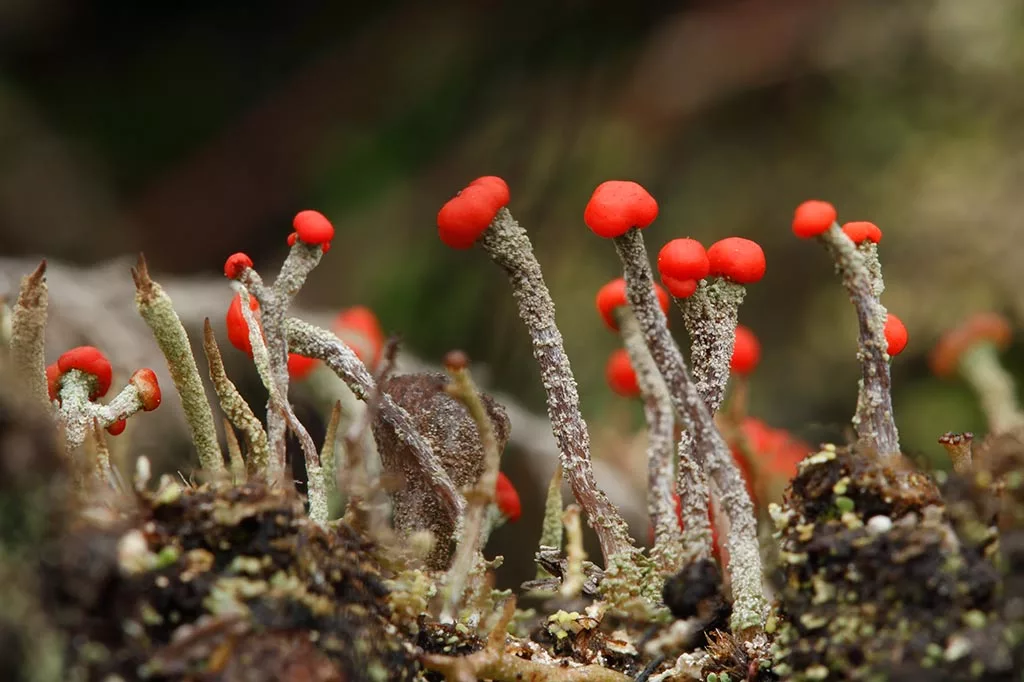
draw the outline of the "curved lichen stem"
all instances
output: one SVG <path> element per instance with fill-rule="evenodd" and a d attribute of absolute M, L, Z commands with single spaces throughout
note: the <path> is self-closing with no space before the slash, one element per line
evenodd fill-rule
<path fill-rule="evenodd" d="M 857 312 L 859 328 L 857 356 L 861 367 L 861 381 L 856 413 L 853 420 L 858 441 L 884 457 L 894 456 L 900 454 L 899 437 L 893 414 L 891 398 L 891 380 L 885 328 L 887 312 L 875 293 L 877 284 L 870 271 L 864 255 L 836 223 L 818 237 L 829 251 L 835 262 L 836 270 Z M 881 282 L 880 272 L 876 282 Z"/>
<path fill-rule="evenodd" d="M 365 401 L 373 399 L 377 392 L 376 381 L 352 350 L 331 332 L 291 317 L 286 322 L 288 340 L 294 352 L 323 361 L 326 366 L 343 380 L 357 397 Z M 465 502 L 447 472 L 441 465 L 428 442 L 416 428 L 407 412 L 402 408 L 385 392 L 380 392 L 376 407 L 381 418 L 412 451 L 425 475 L 429 477 L 447 513 L 457 527 L 461 525 Z"/>
<path fill-rule="evenodd" d="M 9 347 L 11 361 L 16 379 L 29 397 L 30 401 L 41 407 L 49 407 L 45 363 L 45 332 L 48 303 L 48 290 L 45 277 L 47 261 L 43 260 L 33 272 L 22 279 L 18 297 L 11 314 Z"/>
<path fill-rule="evenodd" d="M 441 615 L 442 622 L 451 622 L 462 600 L 467 576 L 475 564 L 482 559 L 481 550 L 487 512 L 494 502 L 501 454 L 493 423 L 466 366 L 447 366 L 448 370 L 452 380 L 446 391 L 463 404 L 476 426 L 484 452 L 484 466 L 476 482 L 466 495 L 465 522 L 458 539 L 457 548 L 445 581 L 449 591 Z"/>
<path fill-rule="evenodd" d="M 140 254 L 137 266 L 131 271 L 136 287 L 136 306 L 142 318 L 150 328 L 167 362 L 171 376 L 181 400 L 201 468 L 209 474 L 221 474 L 224 470 L 223 457 L 218 443 L 211 406 L 207 399 L 187 334 L 174 308 L 171 300 L 159 284 L 151 279 L 144 257 Z"/>
<path fill-rule="evenodd" d="M 213 329 L 210 321 L 208 317 L 204 321 L 204 349 L 207 359 L 210 377 L 218 397 L 222 410 L 230 424 L 241 432 L 246 447 L 248 460 L 245 469 L 249 477 L 269 481 L 268 476 L 269 450 L 267 436 L 260 421 L 227 375 Z"/>
<path fill-rule="evenodd" d="M 558 445 L 563 472 L 577 501 L 587 515 L 588 523 L 596 532 L 606 564 L 615 556 L 630 556 L 638 551 L 630 538 L 627 525 L 618 511 L 596 484 L 591 459 L 589 433 L 581 414 L 577 385 L 555 321 L 555 308 L 527 233 L 505 208 L 501 208 L 477 242 L 508 275 L 520 316 L 528 330 L 546 394 L 548 414 L 553 434 Z"/>
<path fill-rule="evenodd" d="M 650 556 L 662 574 L 678 571 L 683 554 L 683 540 L 673 498 L 675 465 L 675 415 L 669 391 L 651 355 L 639 326 L 630 308 L 621 305 L 614 312 L 626 352 L 637 378 L 648 428 L 647 460 L 648 468 L 648 511 L 654 531 L 654 545 Z"/>
<path fill-rule="evenodd" d="M 734 602 L 731 624 L 735 633 L 762 627 L 767 612 L 763 589 L 763 575 L 754 510 L 743 479 L 731 455 L 730 449 L 715 424 L 711 413 L 690 377 L 682 354 L 668 332 L 667 322 L 654 293 L 652 273 L 641 233 L 637 228 L 631 228 L 624 235 L 614 238 L 616 248 L 622 262 L 627 286 L 627 297 L 646 340 L 651 353 L 669 389 L 677 415 L 693 439 L 696 458 L 704 467 L 720 491 L 722 507 L 730 519 L 730 529 L 727 537 Z"/>

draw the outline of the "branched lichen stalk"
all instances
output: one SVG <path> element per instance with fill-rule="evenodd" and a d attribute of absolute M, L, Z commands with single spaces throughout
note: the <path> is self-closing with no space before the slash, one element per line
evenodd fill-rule
<path fill-rule="evenodd" d="M 326 366 L 343 380 L 358 398 L 369 401 L 376 394 L 377 388 L 373 377 L 352 350 L 332 333 L 316 326 L 291 318 L 286 321 L 288 341 L 294 352 L 323 361 Z M 457 526 L 461 525 L 465 501 L 455 486 L 446 470 L 441 466 L 430 445 L 415 427 L 408 413 L 396 403 L 387 393 L 381 392 L 376 409 L 383 420 L 393 428 L 399 439 L 410 447 L 425 474 L 429 478 L 450 517 Z"/>
<path fill-rule="evenodd" d="M 161 286 L 150 278 L 144 257 L 140 255 L 137 266 L 131 271 L 136 287 L 136 306 L 141 316 L 151 330 L 167 362 L 171 376 L 181 400 L 201 468 L 212 475 L 224 472 L 223 458 L 217 439 L 211 406 L 207 399 L 187 334 L 169 296 L 164 292 Z"/>
<path fill-rule="evenodd" d="M 654 546 L 650 555 L 660 573 L 668 573 L 678 571 L 683 552 L 682 536 L 673 498 L 675 465 L 673 461 L 675 453 L 675 415 L 668 389 L 648 349 L 643 335 L 631 310 L 623 305 L 614 310 L 624 345 L 637 378 L 648 428 L 647 458 L 648 468 L 648 511 L 654 531 Z"/>
<path fill-rule="evenodd" d="M 62 377 L 59 395 L 61 403 L 58 415 L 64 432 L 66 452 L 71 456 L 84 443 L 90 432 L 96 418 L 94 412 L 96 405 L 88 400 L 95 384 L 95 378 L 79 370 L 69 370 Z"/>
<path fill-rule="evenodd" d="M 322 250 L 319 245 L 311 246 L 297 239 L 289 252 L 273 285 L 268 288 L 253 268 L 244 268 L 239 279 L 260 304 L 263 341 L 266 345 L 270 377 L 283 404 L 288 406 L 288 394 L 289 378 L 287 367 L 288 351 L 287 335 L 284 326 L 289 307 L 310 273 L 318 264 L 322 256 Z M 286 435 L 285 422 L 293 421 L 287 411 L 268 409 L 267 428 L 269 448 L 274 455 L 275 467 L 283 471 L 286 452 Z"/>
<path fill-rule="evenodd" d="M 245 443 L 248 457 L 247 470 L 248 476 L 268 482 L 269 447 L 266 434 L 261 423 L 249 405 L 240 394 L 235 385 L 227 376 L 213 329 L 208 318 L 204 322 L 204 349 L 207 359 L 210 377 L 220 403 L 221 408 L 231 425 L 239 430 Z M 245 479 L 244 474 L 240 481 Z"/>
<path fill-rule="evenodd" d="M 31 274 L 23 278 L 17 300 L 12 312 L 10 346 L 11 360 L 19 386 L 26 391 L 31 401 L 40 406 L 49 406 L 45 365 L 45 332 L 48 302 L 48 290 L 45 278 L 46 263 L 44 259 Z"/>
<path fill-rule="evenodd" d="M 606 564 L 616 555 L 630 555 L 637 551 L 630 538 L 627 525 L 618 511 L 596 484 L 591 459 L 589 433 L 581 414 L 577 385 L 555 321 L 555 308 L 527 233 L 505 208 L 501 208 L 478 242 L 508 276 L 520 316 L 528 329 L 547 399 L 547 410 L 553 433 L 559 449 L 563 471 L 577 501 L 587 515 L 588 522 L 597 534 Z"/>
<path fill-rule="evenodd" d="M 493 424 L 467 367 L 448 367 L 452 380 L 447 392 L 460 401 L 465 407 L 476 426 L 484 452 L 484 466 L 475 484 L 466 494 L 465 522 L 458 540 L 457 549 L 446 579 L 448 594 L 441 618 L 446 622 L 451 620 L 461 602 L 467 576 L 477 561 L 481 558 L 481 543 L 487 511 L 494 502 L 501 454 Z"/>
<path fill-rule="evenodd" d="M 310 435 L 295 413 L 280 384 L 275 382 L 267 348 L 264 342 L 264 337 L 249 304 L 248 293 L 242 285 L 236 283 L 235 286 L 240 288 L 242 314 L 249 333 L 249 339 L 253 354 L 254 363 L 269 394 L 268 422 L 271 412 L 283 415 L 285 423 L 296 436 L 304 457 L 307 474 L 307 493 L 309 504 L 309 517 L 314 522 L 323 525 L 328 521 L 328 505 L 319 458 L 319 454 Z M 287 383 L 282 387 L 287 391 Z"/>
<path fill-rule="evenodd" d="M 545 508 L 539 545 L 539 549 L 561 550 L 564 531 L 562 520 L 563 509 L 562 488 L 563 479 L 561 465 L 556 465 L 556 467 L 548 486 L 545 503 Z M 543 579 L 551 576 L 543 567 L 538 566 L 536 579 Z"/>
<path fill-rule="evenodd" d="M 831 253 L 838 273 L 857 312 L 859 326 L 858 349 L 857 357 L 860 363 L 862 375 L 856 414 L 853 420 L 859 442 L 872 448 L 883 458 L 900 454 L 899 438 L 891 404 L 891 383 L 887 342 L 884 331 L 887 312 L 874 293 L 875 286 L 863 255 L 837 224 L 833 225 L 819 237 Z"/>
<path fill-rule="evenodd" d="M 999 360 L 997 347 L 990 343 L 977 343 L 965 351 L 960 358 L 958 368 L 960 373 L 971 386 L 979 399 L 991 433 L 1006 433 L 1011 431 L 1024 429 L 1024 417 L 1017 399 L 1015 382 L 1012 376 L 1003 366 Z"/>
<path fill-rule="evenodd" d="M 754 510 L 744 480 L 731 455 L 730 449 L 716 426 L 712 416 L 689 374 L 683 356 L 668 331 L 666 318 L 656 299 L 650 266 L 640 230 L 633 228 L 614 240 L 624 269 L 628 299 L 654 359 L 668 387 L 678 416 L 693 438 L 696 458 L 704 467 L 721 492 L 721 504 L 730 521 L 727 543 L 734 600 L 731 623 L 734 633 L 761 627 L 766 613 L 766 604 L 763 591 L 763 575 Z"/>
<path fill-rule="evenodd" d="M 143 409 L 143 400 L 136 386 L 130 384 L 123 389 L 108 404 L 95 403 L 88 398 L 95 385 L 95 377 L 78 370 L 71 370 L 62 376 L 60 393 L 61 405 L 58 415 L 65 430 L 67 450 L 72 452 L 84 443 L 94 423 L 101 428 L 106 428 L 118 421 L 126 419 Z M 64 404 L 65 394 L 70 398 L 70 403 Z M 86 390 L 83 396 L 82 390 Z"/>

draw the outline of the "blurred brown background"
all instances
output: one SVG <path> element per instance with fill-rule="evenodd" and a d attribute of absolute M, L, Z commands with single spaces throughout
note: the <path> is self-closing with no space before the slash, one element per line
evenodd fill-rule
<path fill-rule="evenodd" d="M 364 302 L 419 356 L 430 359 L 457 345 L 488 366 L 490 383 L 541 412 L 544 401 L 505 278 L 480 252 L 449 252 L 436 238 L 434 215 L 448 197 L 478 174 L 503 174 L 512 188 L 511 210 L 529 230 L 548 278 L 600 456 L 615 458 L 640 422 L 638 408 L 612 396 L 603 383 L 604 361 L 616 344 L 593 310 L 593 294 L 618 271 L 614 250 L 584 228 L 581 212 L 594 186 L 607 178 L 636 178 L 660 200 L 661 217 L 646 233 L 651 252 L 675 236 L 693 236 L 707 243 L 734 233 L 761 241 L 769 258 L 768 276 L 751 290 L 740 318 L 760 335 L 765 356 L 752 391 L 752 412 L 813 442 L 839 438 L 856 400 L 855 318 L 821 248 L 793 238 L 788 227 L 793 207 L 807 197 L 828 198 L 844 220 L 873 219 L 885 232 L 886 303 L 910 328 L 910 348 L 894 363 L 895 403 L 906 450 L 939 458 L 935 437 L 947 430 L 984 429 L 976 407 L 963 387 L 930 379 L 924 357 L 939 332 L 970 311 L 993 309 L 1024 316 L 1024 230 L 1018 225 L 1024 202 L 1024 88 L 1024 0 L 693 0 L 673 3 L 551 2 L 138 2 L 134 0 L 0 0 L 0 255 L 43 255 L 85 265 L 144 250 L 157 273 L 216 276 L 227 253 L 244 249 L 269 273 L 283 257 L 291 214 L 311 206 L 326 212 L 339 230 L 333 249 L 304 292 L 303 304 L 324 310 Z M 1020 371 L 1024 361 L 1018 345 L 1008 359 Z"/>

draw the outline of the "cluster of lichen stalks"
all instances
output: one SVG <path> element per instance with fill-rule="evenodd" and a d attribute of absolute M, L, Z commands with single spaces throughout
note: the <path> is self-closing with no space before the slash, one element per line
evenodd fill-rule
<path fill-rule="evenodd" d="M 462 354 L 446 357 L 448 375 L 390 376 L 391 362 L 366 363 L 335 334 L 288 316 L 289 305 L 330 246 L 335 230 L 321 214 L 306 210 L 296 217 L 288 255 L 272 285 L 264 282 L 245 253 L 229 256 L 224 269 L 236 293 L 243 337 L 234 344 L 250 353 L 268 394 L 265 421 L 260 420 L 227 377 L 208 321 L 204 341 L 211 379 L 228 426 L 228 458 L 218 445 L 213 416 L 186 333 L 165 292 L 150 278 L 143 259 L 133 271 L 138 309 L 159 342 L 182 402 L 199 459 L 202 488 L 185 491 L 165 478 L 155 493 L 148 493 L 148 461 L 139 458 L 132 492 L 110 467 L 101 430 L 160 402 L 152 371 L 105 406 L 95 402 L 110 385 L 110 365 L 93 349 L 74 349 L 47 369 L 43 343 L 47 304 L 44 266 L 25 279 L 3 340 L 24 393 L 56 419 L 86 498 L 143 495 L 160 519 L 196 512 L 159 512 L 190 498 L 210 514 L 186 527 L 241 519 L 266 503 L 261 488 L 284 510 L 289 504 L 272 496 L 288 490 L 287 433 L 298 440 L 307 476 L 308 520 L 326 534 L 355 532 L 377 544 L 373 550 L 346 543 L 343 551 L 367 554 L 390 580 L 386 606 L 395 627 L 417 642 L 416 664 L 455 679 L 627 680 L 621 669 L 665 680 L 719 669 L 726 680 L 740 658 L 749 677 L 771 677 L 773 660 L 792 671 L 792 648 L 769 648 L 779 614 L 769 609 L 754 505 L 715 417 L 725 394 L 744 285 L 760 280 L 766 266 L 760 248 L 748 239 L 725 239 L 706 251 L 694 240 L 670 241 L 658 259 L 662 280 L 684 313 L 691 344 L 690 365 L 668 330 L 641 233 L 657 216 L 657 202 L 637 183 L 610 180 L 597 188 L 586 207 L 584 221 L 597 235 L 612 239 L 623 265 L 624 296 L 608 311 L 623 338 L 649 418 L 649 506 L 656 539 L 649 555 L 637 547 L 617 509 L 594 482 L 588 433 L 551 300 L 526 232 L 508 212 L 509 188 L 499 177 L 478 178 L 443 207 L 438 216 L 439 236 L 454 249 L 480 245 L 506 273 L 532 343 L 561 460 L 549 491 L 538 559 L 545 587 L 563 600 L 597 597 L 586 613 L 558 611 L 542 629 L 555 638 L 551 650 L 504 634 L 516 612 L 514 597 L 492 590 L 482 546 L 495 523 L 518 513 L 500 500 L 499 460 L 509 431 L 503 410 L 475 389 Z M 818 239 L 829 251 L 857 312 L 862 377 L 855 416 L 856 450 L 872 472 L 885 471 L 901 454 L 889 394 L 889 359 L 906 345 L 906 329 L 879 303 L 883 287 L 877 253 L 880 230 L 868 223 L 837 224 L 835 209 L 821 201 L 799 206 L 792 227 L 797 236 Z M 368 407 L 343 435 L 338 433 L 341 409 L 334 408 L 323 447 L 318 449 L 287 398 L 294 356 L 320 361 Z M 987 395 L 998 389 L 999 430 L 1020 426 L 997 363 L 971 339 L 954 343 L 955 365 Z M 724 517 L 731 609 L 727 624 L 707 614 L 708 604 L 722 604 L 707 509 L 713 500 Z M 180 562 L 180 551 L 154 553 L 145 534 L 125 534 L 118 547 L 123 570 L 142 572 Z M 622 624 L 584 665 L 574 647 L 603 621 Z M 580 511 L 600 539 L 603 570 L 584 561 L 580 527 Z M 877 484 L 851 479 L 849 471 L 831 487 L 839 513 L 850 513 L 854 501 L 845 488 Z M 818 501 L 808 494 L 775 511 L 782 539 L 802 504 Z M 712 621 L 726 633 L 708 637 L 710 655 L 683 650 Z M 959 470 L 970 471 L 969 438 L 948 436 Z M 669 621 L 669 612 L 679 620 L 643 645 L 628 633 Z M 241 574 L 268 570 L 259 558 L 235 557 L 228 570 Z M 384 472 L 371 467 L 364 443 L 372 430 Z M 332 520 L 331 502 L 340 492 L 348 502 L 342 520 Z M 563 510 L 560 481 L 564 475 L 578 504 Z M 213 585 L 244 601 L 243 582 Z M 804 542 L 817 521 L 809 515 L 795 533 Z M 276 577 L 249 595 L 254 599 L 282 586 Z M 447 646 L 423 636 L 451 627 Z M 236 500 L 245 513 L 218 506 L 217 495 Z M 810 680 L 828 666 L 809 658 Z M 803 477 L 818 463 L 836 459 L 822 455 L 800 470 Z M 796 565 L 801 553 L 788 548 L 785 560 Z M 311 595 L 302 608 L 327 608 Z M 910 498 L 917 481 L 896 488 Z M 889 531 L 877 520 L 874 535 Z M 679 499 L 680 528 L 672 500 Z"/>

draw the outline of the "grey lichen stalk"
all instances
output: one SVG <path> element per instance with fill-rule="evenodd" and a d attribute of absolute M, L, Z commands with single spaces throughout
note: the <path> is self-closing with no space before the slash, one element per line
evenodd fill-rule
<path fill-rule="evenodd" d="M 137 266 L 131 271 L 136 287 L 136 306 L 141 316 L 151 330 L 167 362 L 170 374 L 180 397 L 192 438 L 202 469 L 209 474 L 216 475 L 224 472 L 223 458 L 217 439 L 211 406 L 207 399 L 187 334 L 169 296 L 164 292 L 161 286 L 150 278 L 145 259 L 140 255 Z"/>
<path fill-rule="evenodd" d="M 729 447 L 715 425 L 712 415 L 689 375 L 683 356 L 668 332 L 666 319 L 656 299 L 650 266 L 640 230 L 632 228 L 614 240 L 623 265 L 627 288 L 627 297 L 657 365 L 669 388 L 677 414 L 694 439 L 696 459 L 701 462 L 721 493 L 721 504 L 730 521 L 727 545 L 730 556 L 729 572 L 731 577 L 734 599 L 731 623 L 734 632 L 743 632 L 762 627 L 767 609 L 763 591 L 763 574 L 753 507 L 742 476 L 733 460 Z"/>
<path fill-rule="evenodd" d="M 31 401 L 40 407 L 49 405 L 45 365 L 45 332 L 48 303 L 48 290 L 45 277 L 46 263 L 44 259 L 33 272 L 22 279 L 19 294 L 11 315 L 10 353 L 11 363 L 20 386 L 24 388 Z"/>
<path fill-rule="evenodd" d="M 690 355 L 690 365 L 698 393 L 702 396 L 712 414 L 716 413 L 723 402 L 728 381 L 738 319 L 738 309 L 745 297 L 746 287 L 717 277 L 711 280 L 701 280 L 697 288 L 691 296 L 685 299 L 674 299 L 682 311 L 687 331 L 691 340 Z"/>
<path fill-rule="evenodd" d="M 746 287 L 720 278 L 701 280 L 693 294 L 684 300 L 673 297 L 683 314 L 684 322 L 691 341 L 691 366 L 697 391 L 704 401 L 712 416 L 718 412 L 724 399 L 730 373 L 730 364 L 734 346 L 739 307 L 745 297 Z M 688 434 L 684 434 L 679 443 L 680 466 L 677 477 L 684 517 L 684 545 L 687 549 L 687 560 L 710 558 L 713 547 L 713 533 L 707 510 L 709 491 L 705 472 L 694 464 L 694 439 Z M 693 494 L 683 495 L 688 488 L 696 490 Z"/>
<path fill-rule="evenodd" d="M 683 554 L 683 540 L 673 498 L 675 471 L 675 414 L 668 389 L 651 355 L 639 326 L 630 308 L 621 305 L 614 312 L 626 352 L 636 375 L 643 403 L 648 435 L 647 453 L 648 473 L 648 511 L 654 531 L 654 545 L 651 551 L 651 559 L 662 574 L 678 571 Z"/>
<path fill-rule="evenodd" d="M 328 503 L 321 470 L 318 451 L 309 433 L 299 420 L 287 398 L 287 382 L 283 386 L 275 380 L 269 351 L 264 342 L 264 336 L 249 304 L 248 293 L 241 284 L 235 283 L 242 298 L 241 311 L 247 327 L 255 365 L 269 394 L 268 409 L 268 424 L 271 414 L 276 414 L 283 418 L 284 424 L 295 434 L 303 453 L 307 472 L 307 489 L 309 505 L 309 517 L 315 522 L 322 525 L 328 521 Z"/>
<path fill-rule="evenodd" d="M 682 520 L 682 537 L 683 553 L 681 565 L 685 565 L 699 559 L 708 559 L 713 555 L 714 537 L 709 515 L 710 493 L 706 471 L 697 458 L 693 438 L 685 429 L 681 434 L 677 448 L 678 452 L 678 468 L 676 474 L 676 487 L 680 500 L 680 516 Z"/>
<path fill-rule="evenodd" d="M 357 397 L 366 401 L 376 394 L 376 381 L 352 350 L 331 332 L 291 317 L 285 324 L 289 344 L 293 351 L 311 358 L 319 359 L 345 382 Z M 396 434 L 415 454 L 425 474 L 430 477 L 447 513 L 454 523 L 461 525 L 465 502 L 446 471 L 437 460 L 430 445 L 417 430 L 407 412 L 395 403 L 387 393 L 381 391 L 377 406 L 381 418 L 394 429 Z"/>
<path fill-rule="evenodd" d="M 96 378 L 79 370 L 71 370 L 62 375 L 60 393 L 61 405 L 58 415 L 65 431 L 66 447 L 69 453 L 76 451 L 85 441 L 94 422 L 101 428 L 105 428 L 120 420 L 128 418 L 143 409 L 143 401 L 136 387 L 130 384 L 123 389 L 108 403 L 104 405 L 89 400 L 89 396 L 95 385 Z"/>
<path fill-rule="evenodd" d="M 881 265 L 878 253 L 878 246 L 876 243 L 866 239 L 861 244 L 857 245 L 857 249 L 861 254 L 868 272 L 873 294 L 876 298 L 880 298 L 885 289 Z"/>
<path fill-rule="evenodd" d="M 75 452 L 85 442 L 93 425 L 96 405 L 88 399 L 94 388 L 96 380 L 93 376 L 79 370 L 70 370 L 62 376 L 59 395 L 61 400 L 58 416 L 64 433 L 66 450 L 70 454 Z"/>
<path fill-rule="evenodd" d="M 210 377 L 220 402 L 221 408 L 231 426 L 237 429 L 241 432 L 247 451 L 246 473 L 248 477 L 267 479 L 269 456 L 267 436 L 260 421 L 246 401 L 242 397 L 234 383 L 227 376 L 220 351 L 208 317 L 204 322 L 204 349 L 207 359 Z"/>
<path fill-rule="evenodd" d="M 860 364 L 862 377 L 856 413 L 853 420 L 859 443 L 873 449 L 882 457 L 894 456 L 900 453 L 899 438 L 891 404 L 891 381 L 885 327 L 887 312 L 875 294 L 875 285 L 864 256 L 836 223 L 820 236 L 834 260 L 837 271 L 857 312 L 859 331 L 857 356 Z"/>
<path fill-rule="evenodd" d="M 527 328 L 532 342 L 534 358 L 538 364 L 547 400 L 547 409 L 552 431 L 559 448 L 561 465 L 575 497 L 586 514 L 588 522 L 597 534 L 606 564 L 617 555 L 631 556 L 638 552 L 629 535 L 627 525 L 618 511 L 596 484 L 591 460 L 589 434 L 581 414 L 577 385 L 555 321 L 555 308 L 527 233 L 505 208 L 501 208 L 478 242 L 490 256 L 508 275 L 520 316 Z"/>

